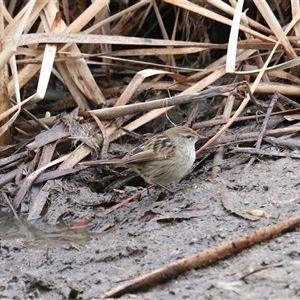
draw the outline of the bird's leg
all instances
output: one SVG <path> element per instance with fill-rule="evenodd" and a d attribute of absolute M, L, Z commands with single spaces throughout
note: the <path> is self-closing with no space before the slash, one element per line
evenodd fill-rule
<path fill-rule="evenodd" d="M 147 192 L 148 196 L 152 196 L 151 195 L 150 189 L 155 186 L 154 185 L 154 184 L 150 184 L 152 185 L 147 186 Z"/>
<path fill-rule="evenodd" d="M 169 193 L 174 194 L 178 192 L 178 191 L 182 189 L 180 187 L 175 189 L 170 189 L 165 186 L 162 185 L 158 183 L 155 183 L 155 185 L 159 186 L 159 187 L 164 189 L 168 191 Z"/>

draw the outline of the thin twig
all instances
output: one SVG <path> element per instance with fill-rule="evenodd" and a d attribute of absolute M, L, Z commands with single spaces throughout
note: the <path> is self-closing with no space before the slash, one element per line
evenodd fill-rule
<path fill-rule="evenodd" d="M 245 153 L 253 155 L 265 156 L 276 157 L 286 157 L 300 159 L 300 155 L 294 154 L 287 154 L 279 152 L 273 153 L 259 149 L 253 148 L 236 148 L 229 151 L 232 153 Z"/>
<path fill-rule="evenodd" d="M 261 128 L 256 145 L 256 149 L 260 149 L 263 137 L 265 134 L 265 133 L 269 119 L 275 104 L 276 104 L 278 97 L 278 96 L 276 93 L 272 98 L 272 99 L 266 113 L 264 121 L 261 127 Z"/>
<path fill-rule="evenodd" d="M 19 228 L 21 233 L 23 233 L 28 240 L 33 241 L 36 239 L 29 229 L 25 226 L 24 225 L 22 221 L 17 214 L 13 206 L 10 201 L 5 192 L 2 191 L 2 195 L 3 197 L 6 201 L 8 205 L 13 213 L 16 220 L 16 223 Z"/>
<path fill-rule="evenodd" d="M 252 271 L 246 274 L 239 279 L 241 280 L 245 280 L 243 281 L 248 282 L 246 281 L 246 277 L 247 277 L 253 274 L 263 270 L 276 267 L 280 267 L 283 266 L 283 263 L 279 263 L 277 264 L 271 265 L 262 267 Z"/>
<path fill-rule="evenodd" d="M 127 198 L 128 199 L 125 199 L 121 202 L 104 211 L 103 214 L 103 215 L 107 215 L 109 214 L 120 207 L 128 203 L 134 199 L 138 196 L 139 196 L 143 193 L 147 191 L 155 185 L 151 185 L 150 187 L 146 188 L 132 196 Z"/>
<path fill-rule="evenodd" d="M 296 108 L 300 108 L 300 104 L 296 102 L 281 94 L 277 93 L 278 97 L 278 99 L 283 101 L 284 102 L 293 106 Z"/>
<path fill-rule="evenodd" d="M 269 106 L 259 133 L 255 149 L 259 151 L 261 146 L 262 140 L 265 134 L 268 122 L 269 122 L 270 116 L 274 107 L 274 106 L 276 103 L 278 98 L 277 94 L 274 94 Z M 256 159 L 256 157 L 251 157 L 250 161 L 248 163 L 245 168 L 245 170 L 248 170 L 252 164 L 253 164 Z"/>
<path fill-rule="evenodd" d="M 101 159 L 107 159 L 108 155 L 107 154 L 109 145 L 109 141 L 108 136 L 107 134 L 104 126 L 100 119 L 92 112 L 89 112 L 90 114 L 96 122 L 102 134 L 103 140 L 101 154 Z"/>
<path fill-rule="evenodd" d="M 49 128 L 48 126 L 39 119 L 36 117 L 26 109 L 22 107 L 21 110 L 24 113 L 29 117 L 38 125 L 42 128 L 46 130 L 50 129 Z M 11 102 L 15 105 L 16 105 L 16 101 L 14 99 L 10 99 Z"/>
<path fill-rule="evenodd" d="M 212 120 L 206 121 L 201 122 L 193 124 L 192 128 L 195 130 L 196 130 L 209 127 L 213 127 L 219 125 L 226 124 L 226 121 L 222 119 L 216 119 L 218 120 L 213 119 Z M 257 115 L 245 116 L 236 118 L 235 122 L 239 122 L 244 121 L 251 120 L 259 118 L 265 117 L 265 114 L 261 114 Z M 296 109 L 287 110 L 285 111 L 275 112 L 271 114 L 272 116 L 279 115 L 286 115 L 295 114 L 300 112 L 300 109 L 298 108 Z"/>
<path fill-rule="evenodd" d="M 221 144 L 232 144 L 237 143 L 248 142 L 257 140 L 257 138 L 259 134 L 259 132 L 246 132 L 248 133 L 244 133 L 230 136 L 223 136 L 218 139 L 210 146 L 207 148 L 214 148 L 220 145 Z M 294 134 L 300 131 L 300 127 L 298 126 L 290 126 L 290 127 L 274 129 L 270 130 L 266 130 L 265 135 L 266 136 L 281 136 L 289 134 Z M 238 150 L 235 152 L 243 152 Z"/>
<path fill-rule="evenodd" d="M 288 148 L 292 150 L 300 149 L 300 145 L 298 141 L 297 140 L 287 139 L 280 139 L 273 137 L 266 137 L 265 136 L 264 141 L 269 143 L 275 146 L 283 148 Z"/>

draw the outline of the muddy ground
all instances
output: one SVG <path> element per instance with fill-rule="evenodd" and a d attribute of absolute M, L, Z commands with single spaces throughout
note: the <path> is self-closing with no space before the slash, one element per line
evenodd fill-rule
<path fill-rule="evenodd" d="M 78 220 L 92 217 L 94 221 L 88 226 L 76 231 L 60 232 L 62 221 L 55 227 L 41 222 L 30 228 L 35 238 L 26 236 L 18 228 L 12 216 L 2 206 L 0 242 L 0 299 L 101 299 L 106 292 L 127 280 L 161 267 L 169 263 L 224 243 L 270 225 L 275 224 L 299 215 L 300 199 L 300 174 L 299 161 L 286 158 L 276 159 L 259 159 L 247 171 L 244 164 L 221 172 L 218 178 L 210 180 L 210 170 L 205 171 L 205 165 L 181 183 L 182 190 L 173 195 L 162 196 L 160 192 L 155 190 L 121 207 L 107 216 L 103 216 L 103 211 L 108 208 L 97 204 L 89 205 L 83 201 L 101 197 L 70 180 L 69 184 L 73 187 L 74 192 L 63 196 L 63 190 L 57 190 L 68 202 Z M 134 294 L 123 295 L 120 299 L 296 299 L 300 299 L 300 228 L 256 245 L 239 253 L 188 272 L 174 279 Z M 267 217 L 258 217 L 253 220 L 247 220 L 248 212 L 253 209 L 266 211 Z M 119 198 L 135 193 L 135 188 L 128 188 L 124 194 L 118 194 Z M 238 214 L 224 208 L 224 200 L 231 205 Z M 64 223 L 73 223 L 65 218 Z M 55 217 L 50 214 L 48 220 Z"/>

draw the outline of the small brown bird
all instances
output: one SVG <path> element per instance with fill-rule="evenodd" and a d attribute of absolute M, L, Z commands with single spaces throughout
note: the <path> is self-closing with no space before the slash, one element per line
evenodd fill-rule
<path fill-rule="evenodd" d="M 181 126 L 177 126 L 167 130 L 160 134 L 154 136 L 146 142 L 136 148 L 128 155 L 121 159 L 103 160 L 93 161 L 80 163 L 80 165 L 91 166 L 108 165 L 106 164 L 125 166 L 130 168 L 143 178 L 148 183 L 164 187 L 173 182 L 177 182 L 185 176 L 192 166 L 195 160 L 195 144 L 199 137 L 195 131 L 189 128 Z"/>

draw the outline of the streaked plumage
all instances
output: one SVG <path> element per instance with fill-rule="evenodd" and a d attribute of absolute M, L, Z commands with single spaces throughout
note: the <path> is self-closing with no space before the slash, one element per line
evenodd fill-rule
<path fill-rule="evenodd" d="M 195 160 L 195 144 L 198 139 L 198 134 L 193 130 L 189 128 L 180 126 L 166 130 L 164 133 L 156 135 L 143 144 L 134 149 L 130 154 L 126 156 L 122 159 L 103 160 L 80 163 L 87 166 L 107 165 L 106 164 L 127 166 L 129 167 L 138 174 L 147 182 L 151 184 L 157 184 L 162 186 L 169 185 L 170 183 L 178 181 L 186 175 L 192 166 Z"/>

